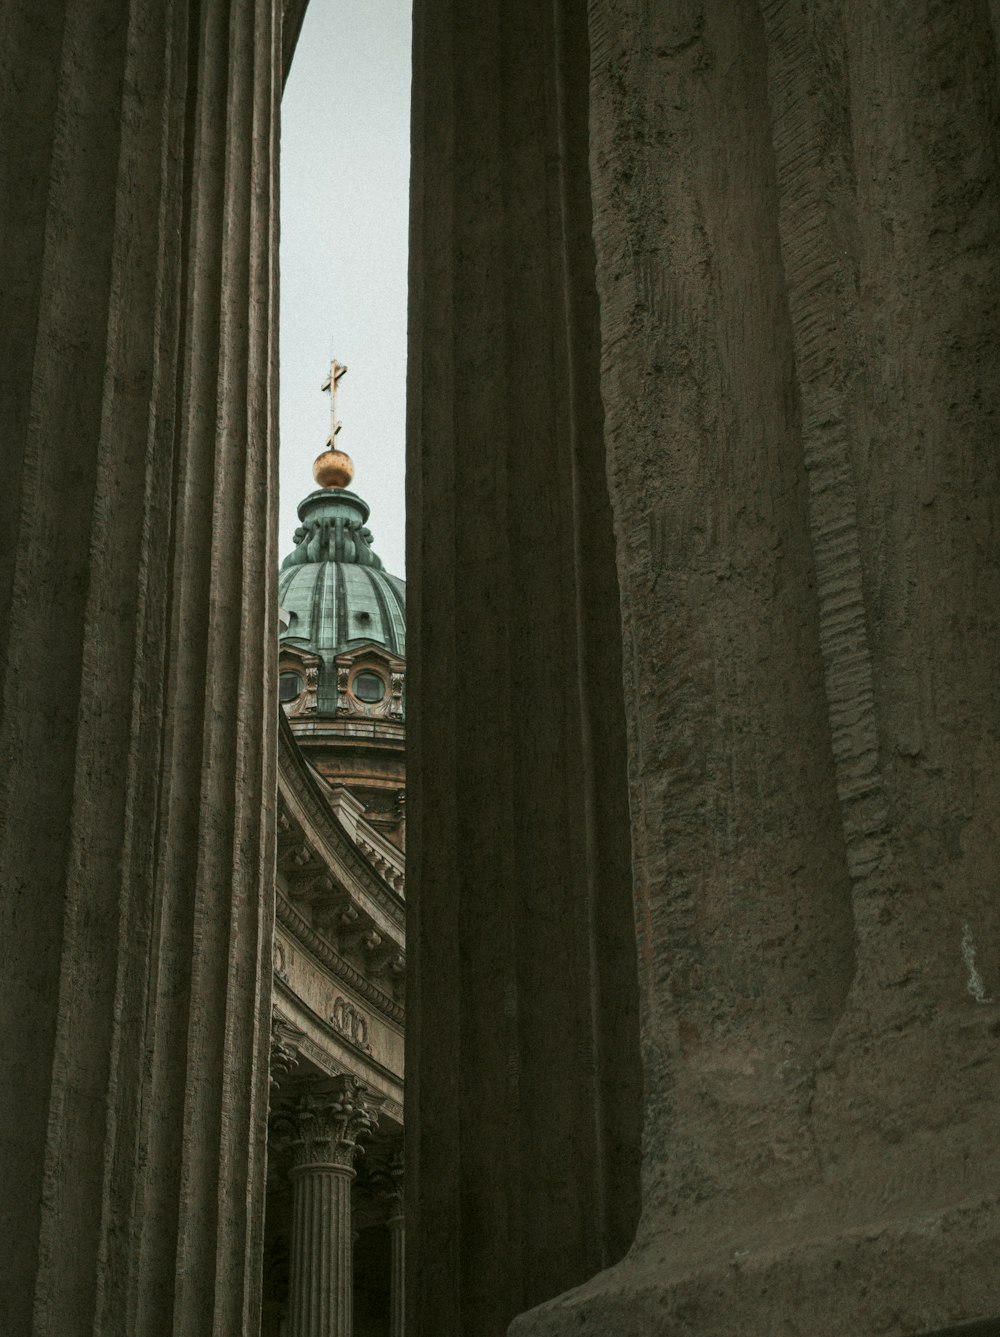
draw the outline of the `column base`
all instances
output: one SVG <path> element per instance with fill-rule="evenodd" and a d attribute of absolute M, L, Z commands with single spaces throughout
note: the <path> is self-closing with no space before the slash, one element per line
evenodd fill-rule
<path fill-rule="evenodd" d="M 806 1241 L 781 1250 L 754 1249 L 707 1258 L 701 1266 L 673 1270 L 666 1250 L 654 1244 L 631 1252 L 622 1262 L 582 1286 L 519 1316 L 508 1329 L 509 1337 L 733 1337 L 951 1337 L 1000 1337 L 1000 1199 L 990 1198 L 904 1219 L 880 1221 L 826 1239 Z"/>

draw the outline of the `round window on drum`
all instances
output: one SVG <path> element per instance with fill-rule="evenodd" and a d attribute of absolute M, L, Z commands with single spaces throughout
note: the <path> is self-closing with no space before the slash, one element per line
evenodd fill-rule
<path fill-rule="evenodd" d="M 383 679 L 376 673 L 369 671 L 361 671 L 353 680 L 352 689 L 356 697 L 361 701 L 367 703 L 376 703 L 384 697 L 386 688 Z"/>
<path fill-rule="evenodd" d="M 291 702 L 301 695 L 303 688 L 303 680 L 299 674 L 292 672 L 282 672 L 279 678 L 279 698 L 281 703 L 286 704 Z"/>

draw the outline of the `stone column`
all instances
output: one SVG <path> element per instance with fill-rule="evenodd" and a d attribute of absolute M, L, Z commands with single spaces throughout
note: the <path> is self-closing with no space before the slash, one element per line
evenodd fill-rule
<path fill-rule="evenodd" d="M 405 1225 L 404 1202 L 404 1165 L 403 1154 L 400 1150 L 393 1157 L 383 1178 L 381 1193 L 387 1207 L 386 1224 L 390 1234 L 391 1259 L 390 1264 L 390 1337 L 403 1337 L 405 1329 Z"/>
<path fill-rule="evenodd" d="M 1000 415 L 1000 332 L 995 294 L 1000 277 L 996 54 L 986 5 L 901 3 L 670 5 L 654 13 L 642 0 L 601 0 L 589 7 L 594 53 L 591 128 L 605 426 L 621 585 L 645 1086 L 643 1214 L 628 1260 L 512 1327 L 518 1337 L 675 1332 L 918 1333 L 1000 1314 L 1000 1142 L 1000 909 L 994 871 L 1000 862 L 1000 682 L 995 611 L 1000 601 L 996 424 Z"/>
<path fill-rule="evenodd" d="M 500 1331 L 512 1307 L 613 1255 L 631 1179 L 607 1173 L 634 1087 L 615 1106 L 608 1088 L 631 1070 L 613 984 L 634 981 L 613 938 L 597 936 L 590 971 L 577 932 L 595 905 L 612 914 L 629 865 L 598 861 L 631 825 L 645 1110 L 642 1220 L 628 1260 L 514 1325 L 518 1337 L 751 1332 L 917 1332 L 998 1312 L 998 1108 L 1000 780 L 998 365 L 997 80 L 988 5 L 852 1 L 717 4 L 603 0 L 588 5 L 590 84 L 573 77 L 572 7 L 420 0 L 416 4 L 408 505 L 411 670 L 407 1085 L 411 1228 L 410 1336 Z M 602 574 L 604 477 L 610 481 L 620 598 Z M 630 813 L 623 815 L 613 732 L 624 680 Z M 476 716 L 456 717 L 450 702 L 475 672 Z M 585 651 L 602 618 L 598 649 L 624 652 L 617 676 Z M 589 235 L 592 202 L 599 318 L 579 234 Z M 589 163 L 573 158 L 580 108 L 589 120 Z M 563 689 L 536 712 L 540 670 Z"/>
<path fill-rule="evenodd" d="M 350 1337 L 352 1331 L 353 1297 L 351 1193 L 358 1139 L 370 1134 L 377 1123 L 375 1102 L 360 1082 L 346 1074 L 321 1090 L 307 1090 L 275 1112 L 273 1117 L 274 1135 L 284 1143 L 292 1158 L 290 1173 L 293 1188 L 288 1337 Z"/>
<path fill-rule="evenodd" d="M 387 1224 L 390 1232 L 391 1254 L 390 1299 L 390 1337 L 403 1337 L 405 1330 L 405 1219 L 401 1210 L 400 1213 L 388 1219 Z"/>
<path fill-rule="evenodd" d="M 0 320 L 0 400 L 5 408 L 0 480 L 0 1158 L 6 1170 L 0 1217 L 0 1331 L 46 1337 L 115 1332 L 192 1337 L 257 1331 L 267 1102 L 276 726 L 276 202 L 281 29 L 280 0 L 186 5 L 163 0 L 67 0 L 54 6 L 4 0 L 0 220 L 8 278 Z"/>
<path fill-rule="evenodd" d="M 518 1310 L 578 1281 L 628 1249 L 638 1214 L 639 1109 L 638 1002 L 631 898 L 620 621 L 599 398 L 600 353 L 589 193 L 587 103 L 590 68 L 585 5 L 514 0 L 417 0 L 414 35 L 411 338 L 408 366 L 408 634 L 417 649 L 408 662 L 407 690 L 418 704 L 408 717 L 407 1134 L 410 1337 L 500 1331 Z M 476 712 L 455 712 L 453 702 L 467 688 L 475 692 Z M 459 1228 L 473 1205 L 476 1229 Z"/>

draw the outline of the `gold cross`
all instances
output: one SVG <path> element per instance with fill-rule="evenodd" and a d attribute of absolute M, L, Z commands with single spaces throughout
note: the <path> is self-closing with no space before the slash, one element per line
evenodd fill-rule
<path fill-rule="evenodd" d="M 335 359 L 331 364 L 329 375 L 321 387 L 323 391 L 329 391 L 331 399 L 330 408 L 331 422 L 330 437 L 328 443 L 332 449 L 334 443 L 334 439 L 341 429 L 342 424 L 336 418 L 336 398 L 339 381 L 348 369 L 346 365 L 339 364 Z"/>

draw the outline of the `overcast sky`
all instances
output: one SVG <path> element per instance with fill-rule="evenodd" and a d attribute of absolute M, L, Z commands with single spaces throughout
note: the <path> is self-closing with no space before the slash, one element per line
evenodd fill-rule
<path fill-rule="evenodd" d="M 338 443 L 355 461 L 353 489 L 370 504 L 375 549 L 391 573 L 404 575 L 404 451 L 407 227 L 411 17 L 410 0 L 311 0 L 282 101 L 280 358 L 281 366 L 280 555 L 290 550 L 298 502 L 315 487 L 310 469 L 329 432 L 329 396 L 320 392 L 332 356 L 350 368 L 340 384 L 337 413 L 343 425 Z"/>

